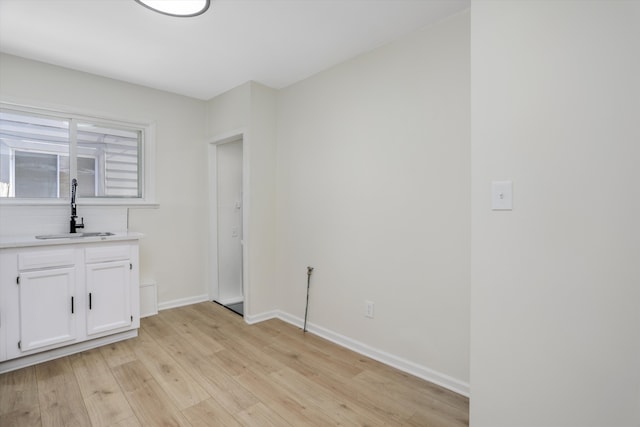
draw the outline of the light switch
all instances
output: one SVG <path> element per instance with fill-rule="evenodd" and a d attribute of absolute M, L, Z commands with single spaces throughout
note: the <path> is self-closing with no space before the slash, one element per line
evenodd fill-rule
<path fill-rule="evenodd" d="M 513 210 L 513 198 L 512 181 L 492 181 L 492 210 Z"/>

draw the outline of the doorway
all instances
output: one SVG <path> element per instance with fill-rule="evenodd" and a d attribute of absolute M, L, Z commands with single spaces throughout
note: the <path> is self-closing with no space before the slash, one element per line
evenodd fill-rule
<path fill-rule="evenodd" d="M 243 238 L 244 234 L 243 177 L 243 136 L 227 139 L 212 146 L 211 165 L 212 169 L 211 178 L 212 199 L 211 208 L 211 226 L 216 230 L 212 235 L 211 247 L 215 249 L 212 255 L 212 277 L 212 300 L 239 314 L 244 316 L 245 293 L 244 288 L 244 251 Z"/>

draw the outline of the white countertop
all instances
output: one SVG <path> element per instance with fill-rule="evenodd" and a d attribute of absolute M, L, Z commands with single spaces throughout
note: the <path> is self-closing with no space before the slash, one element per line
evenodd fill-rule
<path fill-rule="evenodd" d="M 100 236 L 73 238 L 43 239 L 36 239 L 35 236 L 4 236 L 0 237 L 0 249 L 13 248 L 45 246 L 77 244 L 103 242 L 133 240 L 138 240 L 143 237 L 143 233 L 133 232 L 114 232 L 114 234 L 110 236 Z"/>

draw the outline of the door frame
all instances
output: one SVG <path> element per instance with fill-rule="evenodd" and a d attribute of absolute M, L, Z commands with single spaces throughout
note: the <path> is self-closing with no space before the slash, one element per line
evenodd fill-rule
<path fill-rule="evenodd" d="M 219 296 L 218 265 L 218 224 L 217 201 L 217 147 L 222 144 L 238 141 L 242 141 L 242 261 L 242 281 L 244 300 L 244 310 L 245 316 L 250 314 L 249 308 L 250 292 L 248 248 L 250 240 L 249 217 L 249 202 L 250 198 L 249 183 L 250 172 L 246 130 L 240 129 L 217 136 L 208 144 L 209 178 L 209 300 L 217 300 Z"/>

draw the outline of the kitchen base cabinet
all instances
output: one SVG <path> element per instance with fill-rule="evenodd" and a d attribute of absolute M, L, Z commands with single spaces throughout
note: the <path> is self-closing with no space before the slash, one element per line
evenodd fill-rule
<path fill-rule="evenodd" d="M 22 248 L 0 249 L 0 358 L 0 373 L 108 343 L 137 336 L 139 325 L 139 293 L 138 240 L 134 239 L 114 242 L 75 243 Z"/>
<path fill-rule="evenodd" d="M 20 339 L 18 343 L 18 350 L 24 352 L 76 341 L 75 288 L 75 268 L 71 267 L 50 269 L 20 273 L 17 289 L 19 294 L 19 315 Z"/>
<path fill-rule="evenodd" d="M 133 321 L 130 299 L 130 262 L 126 261 L 117 261 L 86 265 L 86 273 L 88 298 L 87 325 L 87 335 L 93 335 L 124 328 L 129 328 Z"/>

